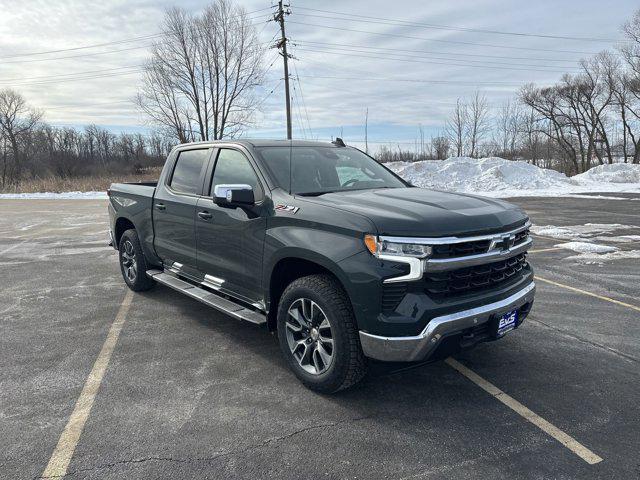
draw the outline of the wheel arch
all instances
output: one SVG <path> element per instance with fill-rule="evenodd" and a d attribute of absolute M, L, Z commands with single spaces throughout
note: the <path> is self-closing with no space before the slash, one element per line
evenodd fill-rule
<path fill-rule="evenodd" d="M 134 223 L 128 218 L 121 215 L 116 221 L 114 225 L 114 240 L 115 244 L 114 246 L 117 250 L 122 235 L 125 231 L 129 229 L 133 229 L 137 230 Z"/>
<path fill-rule="evenodd" d="M 268 313 L 267 317 L 269 330 L 273 331 L 276 330 L 278 305 L 283 292 L 290 283 L 299 278 L 310 275 L 317 274 L 327 274 L 334 278 L 346 293 L 350 300 L 348 284 L 344 272 L 333 262 L 327 258 L 319 256 L 313 252 L 309 253 L 302 251 L 296 251 L 280 257 L 273 265 L 267 278 L 266 292 L 267 294 L 267 305 Z"/>

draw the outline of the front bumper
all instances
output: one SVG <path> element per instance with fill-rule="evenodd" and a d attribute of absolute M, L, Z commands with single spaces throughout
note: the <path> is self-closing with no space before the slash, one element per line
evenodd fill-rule
<path fill-rule="evenodd" d="M 360 339 L 363 351 L 366 356 L 377 360 L 401 362 L 423 361 L 429 358 L 434 352 L 443 338 L 486 323 L 500 315 L 515 309 L 526 307 L 528 312 L 533 301 L 535 293 L 535 283 L 532 282 L 521 290 L 502 300 L 482 306 L 437 317 L 430 320 L 420 335 L 415 336 L 395 337 L 378 336 L 360 331 Z"/>

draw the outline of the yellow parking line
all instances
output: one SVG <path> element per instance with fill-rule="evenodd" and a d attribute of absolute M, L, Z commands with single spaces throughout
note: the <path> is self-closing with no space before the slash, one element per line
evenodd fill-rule
<path fill-rule="evenodd" d="M 107 335 L 106 339 L 81 392 L 73 411 L 60 437 L 56 447 L 41 477 L 62 477 L 67 473 L 67 469 L 79 440 L 95 399 L 124 323 L 133 297 L 132 291 L 128 290 Z"/>
<path fill-rule="evenodd" d="M 603 459 L 580 443 L 578 441 L 532 411 L 510 396 L 454 359 L 448 357 L 446 363 L 505 405 L 536 426 L 544 432 L 559 442 L 589 464 L 595 464 L 601 462 Z"/>
<path fill-rule="evenodd" d="M 536 275 L 535 280 L 540 281 L 563 288 L 579 293 L 586 295 L 616 304 L 640 312 L 640 307 L 627 303 L 604 296 L 600 295 L 587 291 L 557 282 L 546 279 Z"/>
<path fill-rule="evenodd" d="M 2 255 L 18 247 L 26 242 L 28 240 L 23 240 L 19 242 L 1 251 L 0 250 L 0 255 Z"/>
<path fill-rule="evenodd" d="M 543 252 L 554 251 L 563 250 L 563 248 L 561 247 L 551 247 L 553 248 L 549 248 L 537 249 L 529 250 L 528 253 L 536 253 Z"/>
<path fill-rule="evenodd" d="M 570 240 L 559 238 L 549 236 L 541 235 L 533 233 L 530 233 L 531 236 L 552 240 L 562 243 L 566 243 L 572 241 L 574 240 Z"/>

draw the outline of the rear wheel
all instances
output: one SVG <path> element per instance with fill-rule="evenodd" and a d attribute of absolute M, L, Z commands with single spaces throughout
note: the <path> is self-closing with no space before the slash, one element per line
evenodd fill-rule
<path fill-rule="evenodd" d="M 130 229 L 124 232 L 121 237 L 119 243 L 119 261 L 122 275 L 125 282 L 130 289 L 134 291 L 141 291 L 148 290 L 154 286 L 155 282 L 145 274 L 148 268 L 138 237 L 136 230 Z"/>
<path fill-rule="evenodd" d="M 355 320 L 350 303 L 344 291 L 334 278 L 328 275 L 311 275 L 293 281 L 285 290 L 279 303 L 278 314 L 278 333 L 281 349 L 291 368 L 299 379 L 310 389 L 325 393 L 331 393 L 348 388 L 361 380 L 366 375 L 366 361 L 361 349 Z"/>

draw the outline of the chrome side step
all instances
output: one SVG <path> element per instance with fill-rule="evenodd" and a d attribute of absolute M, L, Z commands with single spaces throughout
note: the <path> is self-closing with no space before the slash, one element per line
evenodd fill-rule
<path fill-rule="evenodd" d="M 235 318 L 257 324 L 265 324 L 267 320 L 264 314 L 244 307 L 220 296 L 198 287 L 188 282 L 160 270 L 153 269 L 147 271 L 146 274 L 157 282 L 172 288 Z"/>

